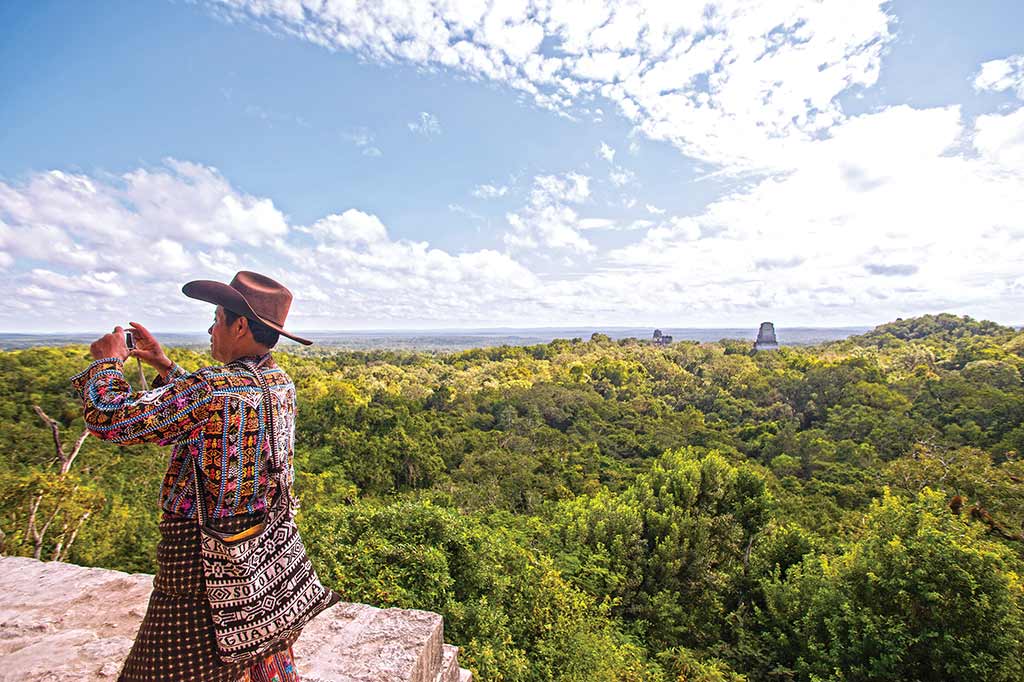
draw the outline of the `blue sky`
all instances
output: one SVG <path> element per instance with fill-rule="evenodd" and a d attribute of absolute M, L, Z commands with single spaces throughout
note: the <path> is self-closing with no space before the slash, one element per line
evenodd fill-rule
<path fill-rule="evenodd" d="M 377 3 L 338 13 L 331 3 L 257 0 L 3 3 L 0 10 L 0 292 L 11 304 L 0 316 L 0 331 L 69 331 L 101 328 L 136 318 L 159 330 L 187 330 L 205 325 L 209 310 L 179 294 L 181 282 L 197 278 L 229 279 L 236 269 L 255 269 L 280 279 L 296 293 L 293 327 L 326 329 L 581 325 L 750 326 L 769 318 L 784 326 L 874 324 L 897 317 L 945 310 L 1019 324 L 1024 291 L 1024 70 L 1024 7 L 1015 2 L 713 2 L 701 7 L 619 0 Z"/>

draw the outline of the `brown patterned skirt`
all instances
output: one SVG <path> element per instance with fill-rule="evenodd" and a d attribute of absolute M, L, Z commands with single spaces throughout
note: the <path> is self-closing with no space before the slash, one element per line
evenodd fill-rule
<path fill-rule="evenodd" d="M 234 682 L 245 677 L 251 663 L 228 664 L 221 661 L 218 655 L 210 608 L 206 596 L 199 546 L 199 529 L 195 520 L 165 515 L 159 526 L 161 538 L 157 546 L 158 567 L 148 608 L 133 645 L 120 674 L 118 682 Z M 255 517 L 237 516 L 218 520 L 216 528 L 222 532 L 237 533 L 256 523 Z M 288 650 L 295 641 L 294 636 L 273 649 L 268 655 Z"/>

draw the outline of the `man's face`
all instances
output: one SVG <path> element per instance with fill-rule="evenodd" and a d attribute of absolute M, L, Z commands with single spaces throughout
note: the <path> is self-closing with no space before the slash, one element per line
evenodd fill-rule
<path fill-rule="evenodd" d="M 208 330 L 210 335 L 211 347 L 211 354 L 215 360 L 225 362 L 231 359 L 224 360 L 224 353 L 230 350 L 231 345 L 230 330 L 226 323 L 224 314 L 223 307 L 218 305 L 215 311 L 215 320 Z"/>

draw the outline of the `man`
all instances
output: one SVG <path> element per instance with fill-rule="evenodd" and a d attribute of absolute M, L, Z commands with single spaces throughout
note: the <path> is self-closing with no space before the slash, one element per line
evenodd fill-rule
<path fill-rule="evenodd" d="M 158 342 L 142 324 L 131 322 L 137 349 L 128 351 L 121 326 L 95 341 L 89 349 L 95 361 L 71 382 L 83 398 L 86 425 L 95 436 L 123 445 L 147 442 L 174 445 L 161 489 L 161 539 L 157 549 L 158 567 L 149 607 L 119 679 L 125 682 L 185 680 L 228 682 L 238 680 L 298 680 L 290 650 L 295 637 L 282 642 L 269 657 L 254 664 L 225 664 L 218 656 L 210 609 L 204 589 L 196 506 L 201 500 L 210 526 L 223 533 L 240 535 L 255 527 L 282 482 L 281 494 L 290 495 L 294 456 L 295 388 L 287 374 L 275 364 L 270 352 L 282 334 L 308 346 L 311 342 L 284 329 L 293 294 L 277 282 L 256 272 L 238 272 L 229 285 L 203 279 L 187 283 L 182 290 L 189 297 L 215 304 L 215 319 L 209 330 L 212 356 L 223 364 L 188 373 L 169 359 Z M 151 391 L 133 392 L 123 373 L 123 362 L 134 355 L 160 373 Z M 259 371 L 269 389 L 271 405 L 267 405 L 254 373 Z M 333 592 L 320 609 L 338 601 Z M 274 434 L 264 433 L 267 421 L 273 425 Z M 269 407 L 271 420 L 265 420 L 264 410 Z M 200 473 L 199 486 L 194 479 L 196 468 Z"/>

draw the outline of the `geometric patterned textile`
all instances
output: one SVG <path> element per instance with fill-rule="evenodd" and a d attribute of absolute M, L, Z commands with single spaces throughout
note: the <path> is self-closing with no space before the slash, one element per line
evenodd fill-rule
<path fill-rule="evenodd" d="M 157 547 L 158 566 L 147 610 L 130 652 L 121 670 L 118 682 L 235 682 L 243 679 L 250 666 L 257 670 L 262 663 L 226 663 L 218 654 L 211 611 L 206 595 L 202 565 L 199 554 L 199 529 L 195 521 L 165 515 L 159 526 L 161 538 Z M 252 519 L 239 516 L 217 522 L 223 532 L 237 532 L 251 525 Z M 286 651 L 294 641 L 285 640 L 272 652 Z"/>
<path fill-rule="evenodd" d="M 124 445 L 149 442 L 173 446 L 162 485 L 160 503 L 164 513 L 190 518 L 195 514 L 196 487 L 192 464 L 195 459 L 202 474 L 200 488 L 210 519 L 260 511 L 275 492 L 276 482 L 268 468 L 284 468 L 290 485 L 292 475 L 296 405 L 294 384 L 269 353 L 240 359 L 244 365 L 258 371 L 270 388 L 272 417 L 275 424 L 278 461 L 271 463 L 269 439 L 264 431 L 265 400 L 256 378 L 236 362 L 226 366 L 208 366 L 189 375 L 176 363 L 165 379 L 157 377 L 151 390 L 134 393 L 123 373 L 123 362 L 118 358 L 99 359 L 70 381 L 83 398 L 85 423 L 95 437 Z"/>
<path fill-rule="evenodd" d="M 208 525 L 203 503 L 198 506 L 202 560 L 207 594 L 212 612 L 218 649 L 224 661 L 245 661 L 264 654 L 278 642 L 298 633 L 309 620 L 338 600 L 337 595 L 321 584 L 306 553 L 294 520 L 292 499 L 288 485 L 280 485 L 281 492 L 258 519 L 260 528 L 256 533 L 239 539 Z M 267 432 L 273 434 L 276 430 L 270 412 L 267 412 Z M 257 374 L 267 400 L 271 400 L 269 389 Z M 277 445 L 271 440 L 271 458 Z"/>
<path fill-rule="evenodd" d="M 296 670 L 292 651 L 290 647 L 287 651 L 272 655 L 254 665 L 240 678 L 238 682 L 299 682 L 300 679 Z"/>

